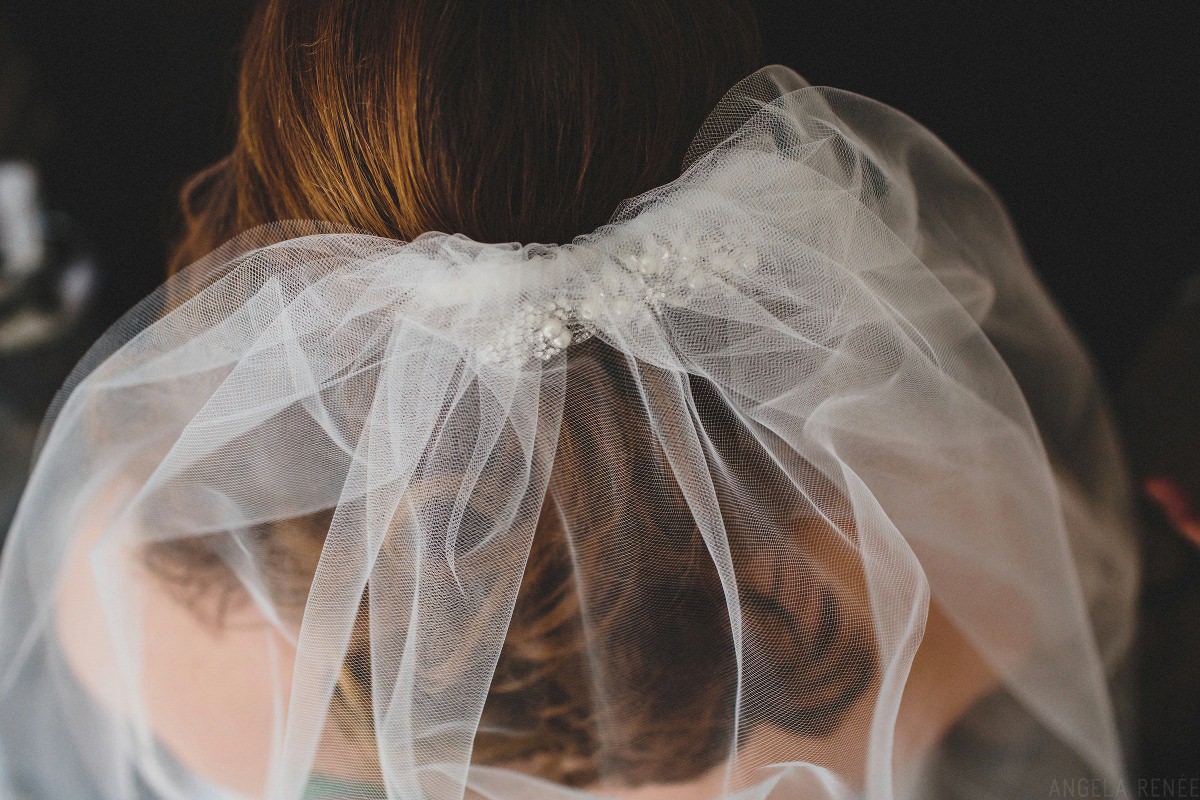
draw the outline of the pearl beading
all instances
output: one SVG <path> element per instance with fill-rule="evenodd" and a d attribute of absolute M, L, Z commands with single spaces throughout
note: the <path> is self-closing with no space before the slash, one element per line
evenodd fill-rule
<path fill-rule="evenodd" d="M 694 243 L 673 246 L 649 235 L 639 247 L 615 256 L 623 274 L 613 277 L 592 288 L 584 299 L 574 302 L 561 297 L 541 304 L 526 303 L 517 318 L 494 340 L 479 347 L 476 352 L 479 362 L 489 364 L 518 364 L 532 359 L 547 362 L 573 344 L 585 341 L 597 333 L 600 318 L 618 321 L 633 315 L 639 306 L 661 317 L 665 308 L 736 274 L 747 274 L 759 265 L 759 257 L 752 247 L 721 244 L 706 252 Z"/>

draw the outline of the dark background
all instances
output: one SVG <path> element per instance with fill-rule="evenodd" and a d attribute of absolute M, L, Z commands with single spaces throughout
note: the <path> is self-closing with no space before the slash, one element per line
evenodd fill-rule
<path fill-rule="evenodd" d="M 1197 67 L 1183 1 L 1073 6 L 1052 2 L 1019 6 L 998 3 L 757 2 L 769 60 L 792 66 L 814 83 L 833 85 L 875 97 L 905 111 L 939 135 L 992 184 L 1007 203 L 1035 265 L 1094 353 L 1110 384 L 1119 380 L 1153 324 L 1171 303 L 1180 278 L 1197 269 L 1200 246 L 1194 190 L 1200 177 L 1196 159 Z M 223 155 L 232 138 L 231 110 L 238 38 L 250 12 L 249 0 L 160 0 L 155 4 L 2 0 L 0 15 L 33 65 L 35 85 L 52 121 L 38 156 L 51 206 L 72 214 L 94 244 L 107 276 L 100 321 L 111 320 L 159 283 L 176 217 L 174 198 L 184 177 Z"/>

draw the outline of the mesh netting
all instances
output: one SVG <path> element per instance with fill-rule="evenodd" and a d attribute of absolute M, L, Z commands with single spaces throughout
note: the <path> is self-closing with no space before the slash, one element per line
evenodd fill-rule
<path fill-rule="evenodd" d="M 1129 640 L 1134 577 L 1123 473 L 1090 366 L 1029 268 L 995 196 L 927 131 L 888 107 L 769 67 L 736 87 L 702 128 L 679 180 L 624 203 L 608 226 L 565 245 L 490 245 L 436 232 L 405 243 L 311 226 L 275 225 L 231 243 L 160 290 L 106 334 L 63 393 L 13 530 L 0 575 L 0 785 L 7 797 L 582 798 L 1040 797 L 1062 778 L 1120 779 L 1123 766 L 1109 687 Z"/>

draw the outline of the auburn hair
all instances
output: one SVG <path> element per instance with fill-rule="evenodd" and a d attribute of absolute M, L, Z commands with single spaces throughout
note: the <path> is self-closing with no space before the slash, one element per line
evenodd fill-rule
<path fill-rule="evenodd" d="M 621 201 L 677 178 L 693 136 L 725 91 L 760 65 L 760 41 L 748 0 L 267 0 L 259 9 L 246 38 L 240 80 L 236 142 L 230 155 L 188 182 L 181 195 L 184 229 L 170 266 L 174 272 L 243 231 L 278 220 L 318 220 L 406 241 L 432 230 L 462 233 L 481 242 L 566 242 L 607 222 Z M 474 758 L 484 763 L 520 764 L 550 779 L 577 786 L 617 776 L 629 785 L 695 778 L 726 756 L 736 678 L 729 632 L 723 587 L 660 447 L 647 426 L 615 414 L 585 426 L 564 421 L 550 486 L 476 742 Z M 780 598 L 768 549 L 733 553 L 750 575 L 762 574 L 764 587 L 746 583 L 746 627 L 786 650 L 778 670 L 795 670 L 809 688 L 747 712 L 784 730 L 826 734 L 871 680 L 873 650 L 838 612 L 818 579 L 801 599 Z M 280 593 L 302 597 L 329 523 L 328 513 L 263 527 L 256 533 L 274 564 Z M 567 388 L 605 409 L 638 408 L 635 386 L 625 358 L 595 339 L 572 351 Z M 235 592 L 237 582 L 203 540 L 152 547 L 148 562 L 189 599 L 217 584 Z M 637 562 L 638 553 L 610 544 L 632 525 L 673 543 L 641 561 L 639 580 L 607 586 L 603 614 L 582 609 L 579 573 L 612 574 Z M 345 720 L 364 708 L 362 730 L 370 736 L 370 645 L 365 622 L 357 625 L 338 692 Z M 725 433 L 731 460 L 759 470 L 778 469 L 752 438 Z M 718 397 L 696 378 L 694 392 L 711 423 L 729 432 L 737 427 Z M 603 708 L 584 674 L 601 668 L 621 706 Z M 613 470 L 604 483 L 626 490 L 600 498 L 584 490 L 599 468 Z M 803 498 L 796 495 L 788 513 L 798 537 L 815 521 L 802 518 Z M 604 653 L 605 664 L 587 663 L 594 652 Z"/>
<path fill-rule="evenodd" d="M 316 219 L 406 241 L 431 230 L 461 233 L 483 242 L 565 242 L 608 221 L 620 201 L 676 178 L 692 136 L 725 91 L 760 65 L 760 41 L 748 0 L 437 0 L 269 0 L 260 6 L 245 39 L 239 85 L 237 132 L 232 154 L 188 182 L 182 192 L 183 233 L 171 261 L 171 272 L 199 259 L 238 233 L 268 222 Z"/>

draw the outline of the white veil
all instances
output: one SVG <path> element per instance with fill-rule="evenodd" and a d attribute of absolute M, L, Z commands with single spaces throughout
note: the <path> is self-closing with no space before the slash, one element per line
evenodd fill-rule
<path fill-rule="evenodd" d="M 565 245 L 494 245 L 434 232 L 407 243 L 295 223 L 254 232 L 214 252 L 133 310 L 98 343 L 60 395 L 0 565 L 0 795 L 36 798 L 626 798 L 1045 797 L 1078 780 L 1120 781 L 1124 773 L 1114 686 L 1131 633 L 1136 574 L 1122 464 L 1090 364 L 1029 268 L 997 198 L 931 134 L 895 110 L 847 92 L 808 86 L 786 68 L 770 67 L 735 86 L 701 129 L 680 179 L 624 203 L 607 226 Z"/>

